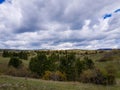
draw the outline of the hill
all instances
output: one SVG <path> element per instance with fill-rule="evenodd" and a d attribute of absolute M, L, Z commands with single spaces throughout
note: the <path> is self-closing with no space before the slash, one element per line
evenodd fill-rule
<path fill-rule="evenodd" d="M 80 50 L 76 49 L 78 50 L 5 50 L 6 51 L 13 54 L 14 53 L 20 53 L 21 51 L 27 53 L 28 57 L 28 59 L 27 60 L 21 59 L 23 61 L 23 65 L 24 67 L 20 69 L 16 69 L 14 68 L 8 67 L 8 63 L 10 59 L 10 57 L 2 57 L 3 52 L 4 50 L 1 50 L 0 53 L 0 86 L 0 90 L 13 90 L 14 87 L 15 89 L 16 90 L 22 90 L 20 89 L 27 90 L 34 90 L 34 89 L 39 90 L 75 90 L 100 90 L 98 89 L 107 90 L 105 89 L 112 90 L 119 90 L 120 88 L 120 79 L 119 81 L 120 75 L 120 50 L 115 49 L 109 50 Z M 66 52 L 69 53 L 75 53 L 77 59 L 84 61 L 84 58 L 87 57 L 93 61 L 96 67 L 100 68 L 100 70 L 104 71 L 107 65 L 108 66 L 112 66 L 116 71 L 116 75 L 115 75 L 117 78 L 117 84 L 113 86 L 105 86 L 90 84 L 85 84 L 78 82 L 65 82 L 49 81 L 41 80 L 40 78 L 36 79 L 29 79 L 32 78 L 36 77 L 36 75 L 32 74 L 31 73 L 28 69 L 29 63 L 32 57 L 35 57 L 38 53 L 42 53 L 40 52 L 48 54 L 47 55 L 47 58 L 50 54 L 51 56 L 53 53 L 57 55 L 57 54 L 62 55 L 66 54 Z M 17 78 L 19 77 L 24 77 L 22 78 Z M 55 62 L 58 63 L 58 60 Z M 5 75 L 9 75 L 10 76 L 5 76 Z M 16 77 L 11 77 L 11 76 L 15 76 Z M 53 60 L 55 58 L 54 56 Z M 29 77 L 30 78 L 26 78 L 27 77 Z M 8 89 L 9 88 L 11 89 Z"/>
<path fill-rule="evenodd" d="M 120 80 L 118 80 L 117 85 L 111 86 L 105 86 L 90 84 L 85 84 L 77 82 L 62 82 L 52 81 L 48 81 L 37 79 L 22 78 L 18 77 L 4 76 L 0 76 L 0 90 L 120 90 Z"/>

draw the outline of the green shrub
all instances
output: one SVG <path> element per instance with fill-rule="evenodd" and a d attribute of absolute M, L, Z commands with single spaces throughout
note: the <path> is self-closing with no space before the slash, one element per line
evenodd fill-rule
<path fill-rule="evenodd" d="M 105 85 L 111 85 L 115 84 L 115 76 L 112 74 L 110 74 L 106 72 L 106 74 L 105 74 L 99 69 L 91 69 L 93 70 L 88 69 L 88 70 L 83 71 L 82 75 L 81 73 L 80 81 L 84 83 L 91 83 Z"/>
<path fill-rule="evenodd" d="M 84 83 L 91 83 L 92 78 L 96 76 L 95 73 L 96 72 L 92 72 L 94 71 L 89 69 L 84 71 L 83 71 L 80 77 L 80 81 Z"/>
<path fill-rule="evenodd" d="M 114 66 L 110 64 L 105 67 L 107 75 L 107 82 L 110 86 L 111 85 L 116 83 L 115 74 L 116 76 L 116 70 L 115 66 Z"/>
<path fill-rule="evenodd" d="M 17 69 L 11 66 L 12 67 L 9 67 L 5 74 L 13 76 L 22 77 L 26 77 L 26 76 L 30 77 L 31 73 L 30 72 L 27 68 L 24 67 L 20 68 Z"/>
<path fill-rule="evenodd" d="M 22 62 L 19 58 L 13 57 L 11 58 L 10 59 L 10 60 L 8 64 L 8 66 L 12 66 L 16 68 L 19 68 L 22 64 Z"/>
<path fill-rule="evenodd" d="M 10 55 L 10 53 L 8 51 L 4 50 L 2 54 L 3 57 L 9 57 Z"/>
<path fill-rule="evenodd" d="M 112 74 L 108 74 L 107 77 L 107 83 L 108 85 L 112 85 L 116 83 L 115 76 Z"/>
<path fill-rule="evenodd" d="M 93 69 L 94 67 L 94 62 L 90 59 L 87 57 L 85 57 L 83 62 L 85 70 L 86 69 Z"/>

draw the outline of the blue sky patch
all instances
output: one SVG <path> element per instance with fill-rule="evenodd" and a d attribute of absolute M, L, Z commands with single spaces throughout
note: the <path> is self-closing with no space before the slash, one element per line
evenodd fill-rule
<path fill-rule="evenodd" d="M 0 4 L 1 4 L 6 1 L 4 0 L 0 0 Z"/>
<path fill-rule="evenodd" d="M 118 9 L 113 12 L 115 13 L 120 12 L 120 9 Z"/>
<path fill-rule="evenodd" d="M 103 18 L 106 19 L 112 17 L 112 14 L 105 14 Z"/>

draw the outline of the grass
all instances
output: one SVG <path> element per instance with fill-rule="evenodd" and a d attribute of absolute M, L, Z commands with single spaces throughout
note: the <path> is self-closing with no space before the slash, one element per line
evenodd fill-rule
<path fill-rule="evenodd" d="M 4 76 L 0 76 L 0 90 L 120 90 L 120 82 L 118 79 L 117 85 L 111 86 L 105 86 L 90 84 L 85 84 L 77 82 L 62 82 L 50 81 L 46 81 L 38 79 L 29 79 L 16 77 Z"/>
<path fill-rule="evenodd" d="M 1 55 L 0 58 L 0 64 L 7 64 L 9 62 L 9 58 L 3 58 Z"/>
<path fill-rule="evenodd" d="M 10 59 L 11 58 L 5 58 L 1 56 L 0 57 L 0 65 L 4 65 L 7 66 Z M 26 66 L 30 65 L 29 64 L 30 59 L 28 60 L 22 60 L 23 64 Z"/>
<path fill-rule="evenodd" d="M 120 60 L 116 60 L 112 61 L 102 62 L 95 62 L 95 64 L 98 68 L 102 69 L 106 69 L 104 68 L 108 65 L 111 65 L 115 68 L 116 72 L 116 77 L 119 78 L 120 78 Z"/>
<path fill-rule="evenodd" d="M 120 90 L 120 82 L 119 78 L 117 81 L 117 84 L 113 86 L 106 86 L 90 84 L 85 84 L 77 82 L 60 82 L 52 81 L 48 81 L 37 79 L 29 79 L 17 77 L 14 77 L 2 75 L 0 77 L 0 90 Z M 79 59 L 83 59 L 86 55 L 87 56 L 92 59 L 95 63 L 96 66 L 102 69 L 106 68 L 104 67 L 110 64 L 114 65 L 117 70 L 117 75 L 116 75 L 118 79 L 119 77 L 120 79 L 120 58 L 119 53 L 115 55 L 115 58 L 117 58 L 117 60 L 104 62 L 98 62 L 97 60 L 101 58 L 105 53 L 99 53 L 95 54 L 81 55 L 79 55 L 77 56 L 81 58 Z M 7 66 L 10 58 L 4 58 L 0 56 L 0 73 L 6 72 L 4 71 L 8 69 L 8 67 Z M 30 59 L 28 60 L 22 60 L 24 65 L 27 66 L 28 66 Z M 79 49 L 77 52 L 80 53 Z M 86 51 L 82 51 L 80 52 L 84 52 Z"/>
<path fill-rule="evenodd" d="M 8 68 L 7 68 L 9 60 L 9 58 L 4 58 L 0 56 L 0 73 L 4 73 Z"/>

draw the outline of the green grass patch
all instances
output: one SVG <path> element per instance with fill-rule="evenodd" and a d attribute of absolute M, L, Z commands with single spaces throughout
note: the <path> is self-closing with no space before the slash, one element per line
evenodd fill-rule
<path fill-rule="evenodd" d="M 37 79 L 32 79 L 20 78 L 16 77 L 4 76 L 0 76 L 0 90 L 120 90 L 120 82 L 118 79 L 117 85 L 111 86 L 93 85 L 95 84 L 84 84 L 77 82 L 62 82 L 52 81 L 48 81 Z"/>

